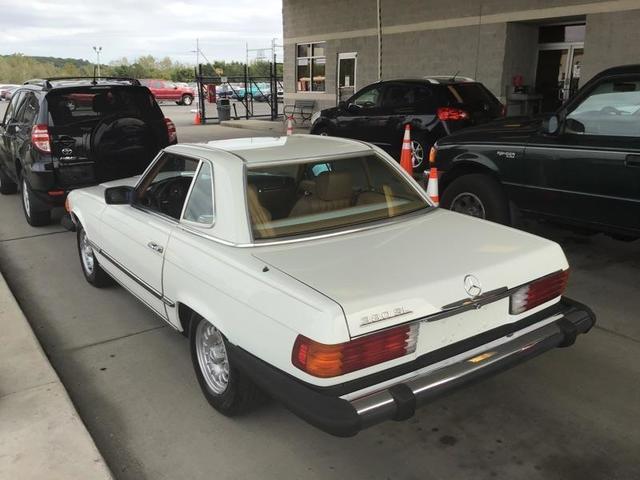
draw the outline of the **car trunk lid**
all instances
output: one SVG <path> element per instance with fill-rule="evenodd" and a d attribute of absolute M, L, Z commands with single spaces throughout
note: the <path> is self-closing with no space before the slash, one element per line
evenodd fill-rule
<path fill-rule="evenodd" d="M 271 266 L 279 269 L 336 301 L 343 308 L 351 337 L 355 337 L 385 328 L 440 313 L 444 310 L 469 299 L 464 278 L 471 274 L 485 293 L 502 291 L 516 287 L 558 270 L 567 268 L 566 258 L 557 244 L 526 233 L 488 222 L 437 209 L 426 214 L 378 228 L 333 237 L 283 245 L 258 248 L 254 255 Z M 515 320 L 509 313 L 508 298 L 434 322 L 425 322 L 422 327 L 419 349 L 428 351 Z"/>

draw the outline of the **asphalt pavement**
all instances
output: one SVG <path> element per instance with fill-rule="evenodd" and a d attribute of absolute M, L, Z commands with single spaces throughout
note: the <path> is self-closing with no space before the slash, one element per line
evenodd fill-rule
<path fill-rule="evenodd" d="M 640 309 L 640 242 L 623 243 L 600 235 L 584 236 L 556 227 L 531 223 L 529 230 L 560 242 L 573 266 L 568 295 L 590 305 L 598 316 L 598 326 L 570 348 L 555 350 L 507 372 L 448 395 L 423 408 L 410 421 L 384 423 L 349 439 L 333 438 L 304 423 L 276 402 L 268 402 L 253 413 L 237 418 L 224 418 L 209 406 L 201 393 L 192 369 L 186 338 L 176 333 L 122 288 L 96 289 L 87 284 L 81 273 L 74 235 L 57 225 L 35 229 L 25 224 L 18 195 L 0 197 L 0 268 L 113 474 L 119 479 L 368 479 L 488 479 L 603 480 L 640 478 L 640 381 L 640 327 L 637 313 Z M 181 142 L 266 134 L 218 126 L 190 126 L 188 107 L 166 106 L 162 109 L 176 122 Z"/>

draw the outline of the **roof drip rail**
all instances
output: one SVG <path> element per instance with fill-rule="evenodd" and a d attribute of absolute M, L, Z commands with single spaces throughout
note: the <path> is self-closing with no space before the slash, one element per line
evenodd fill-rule
<path fill-rule="evenodd" d="M 51 77 L 44 79 L 33 79 L 26 82 L 23 84 L 40 85 L 47 89 L 53 88 L 52 83 L 50 82 L 67 81 L 72 81 L 76 80 L 79 81 L 88 80 L 95 85 L 99 80 L 107 81 L 128 82 L 134 86 L 141 86 L 139 80 L 131 77 L 105 76 L 70 76 L 68 77 Z"/>

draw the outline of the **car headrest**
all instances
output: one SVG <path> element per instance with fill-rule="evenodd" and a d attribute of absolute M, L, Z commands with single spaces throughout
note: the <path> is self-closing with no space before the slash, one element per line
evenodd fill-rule
<path fill-rule="evenodd" d="M 340 200 L 350 198 L 353 196 L 352 182 L 352 177 L 350 173 L 344 172 L 323 172 L 316 178 L 316 196 L 320 199 L 325 201 Z"/>

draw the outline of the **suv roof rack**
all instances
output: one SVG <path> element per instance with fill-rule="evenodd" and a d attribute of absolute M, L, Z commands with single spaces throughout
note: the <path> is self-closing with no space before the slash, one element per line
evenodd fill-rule
<path fill-rule="evenodd" d="M 70 80 L 68 81 L 79 80 L 90 80 L 92 85 L 97 85 L 99 80 L 110 80 L 124 82 L 128 82 L 134 86 L 141 86 L 139 80 L 129 77 L 105 76 L 71 76 L 67 77 L 52 77 L 45 79 L 32 79 L 24 82 L 24 85 L 35 85 L 40 86 L 47 90 L 54 88 L 51 82 L 63 81 Z"/>

